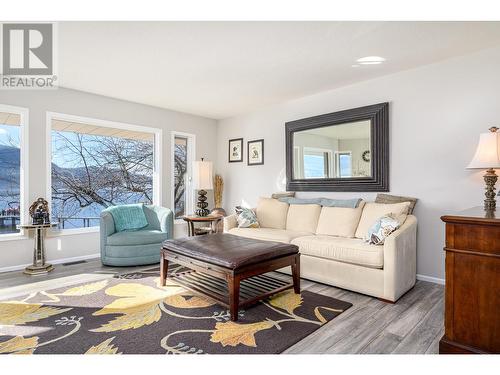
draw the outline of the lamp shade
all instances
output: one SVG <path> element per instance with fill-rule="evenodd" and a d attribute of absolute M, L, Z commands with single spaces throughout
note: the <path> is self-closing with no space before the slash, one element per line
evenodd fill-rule
<path fill-rule="evenodd" d="M 194 182 L 193 188 L 197 190 L 213 190 L 213 167 L 212 162 L 206 161 L 200 160 L 202 161 L 193 161 L 193 184 Z"/>
<path fill-rule="evenodd" d="M 467 169 L 479 169 L 500 168 L 499 147 L 498 133 L 492 131 L 488 133 L 484 133 L 480 134 L 480 137 L 476 152 L 471 162 L 467 167 Z"/>

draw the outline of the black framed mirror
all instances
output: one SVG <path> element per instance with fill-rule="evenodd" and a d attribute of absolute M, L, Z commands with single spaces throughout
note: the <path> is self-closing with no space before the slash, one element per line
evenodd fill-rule
<path fill-rule="evenodd" d="M 292 121 L 285 124 L 286 132 L 286 165 L 287 191 L 308 191 L 385 192 L 389 191 L 389 103 L 386 102 Z"/>

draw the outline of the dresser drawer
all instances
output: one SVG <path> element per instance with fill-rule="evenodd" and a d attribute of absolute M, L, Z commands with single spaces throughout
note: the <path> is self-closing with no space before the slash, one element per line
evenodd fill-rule
<path fill-rule="evenodd" d="M 446 249 L 468 251 L 481 253 L 487 256 L 492 255 L 500 256 L 500 226 L 492 225 L 472 224 L 446 223 Z"/>

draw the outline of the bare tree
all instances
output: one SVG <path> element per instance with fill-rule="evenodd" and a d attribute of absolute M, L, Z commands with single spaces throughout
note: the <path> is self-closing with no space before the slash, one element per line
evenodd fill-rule
<path fill-rule="evenodd" d="M 107 137 L 73 133 L 53 132 L 54 157 L 52 171 L 52 189 L 53 209 L 58 216 L 76 216 L 82 209 L 92 206 L 99 206 L 105 208 L 113 205 L 136 202 L 152 203 L 153 147 L 152 142 L 112 137 Z"/>
<path fill-rule="evenodd" d="M 0 211 L 11 210 L 18 212 L 20 203 L 20 160 L 19 137 L 8 132 L 3 135 L 4 140 L 0 144 Z"/>
<path fill-rule="evenodd" d="M 174 155 L 174 177 L 175 181 L 174 186 L 174 198 L 175 216 L 177 217 L 181 216 L 185 214 L 184 200 L 185 192 L 185 179 L 187 171 L 187 146 L 183 144 L 175 144 Z"/>

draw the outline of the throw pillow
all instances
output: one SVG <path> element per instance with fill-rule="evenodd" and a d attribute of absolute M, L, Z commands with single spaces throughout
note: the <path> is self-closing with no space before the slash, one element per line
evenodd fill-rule
<path fill-rule="evenodd" d="M 279 197 L 278 200 L 285 203 L 292 204 L 301 204 L 306 205 L 311 204 L 315 204 L 326 207 L 336 207 L 357 208 L 362 199 L 358 198 L 354 199 L 340 199 L 318 198 L 306 198 L 284 197 Z"/>
<path fill-rule="evenodd" d="M 372 225 L 368 231 L 365 241 L 371 244 L 376 245 L 383 245 L 386 238 L 394 231 L 399 228 L 400 224 L 398 220 L 392 215 L 386 215 L 376 220 L 376 222 Z"/>
<path fill-rule="evenodd" d="M 259 228 L 259 224 L 257 220 L 257 218 L 254 212 L 250 209 L 239 206 L 238 205 L 235 209 L 237 216 L 238 228 Z"/>
<path fill-rule="evenodd" d="M 276 199 L 278 199 L 286 197 L 293 197 L 295 196 L 295 192 L 277 192 L 272 194 L 271 198 Z"/>
<path fill-rule="evenodd" d="M 376 197 L 375 202 L 376 203 L 393 203 L 408 202 L 410 203 L 407 214 L 410 215 L 412 214 L 418 199 L 416 198 L 400 196 L 379 193 Z"/>
<path fill-rule="evenodd" d="M 113 206 L 106 209 L 112 216 L 115 224 L 115 229 L 117 232 L 138 230 L 147 226 L 148 222 L 143 209 L 144 204 L 140 203 L 138 204 L 132 204 Z"/>
<path fill-rule="evenodd" d="M 365 204 L 355 235 L 356 238 L 365 238 L 366 234 L 368 230 L 377 219 L 383 216 L 392 214 L 397 218 L 401 225 L 403 224 L 406 218 L 406 213 L 410 202 L 404 202 L 392 204 L 385 204 L 370 202 Z"/>

